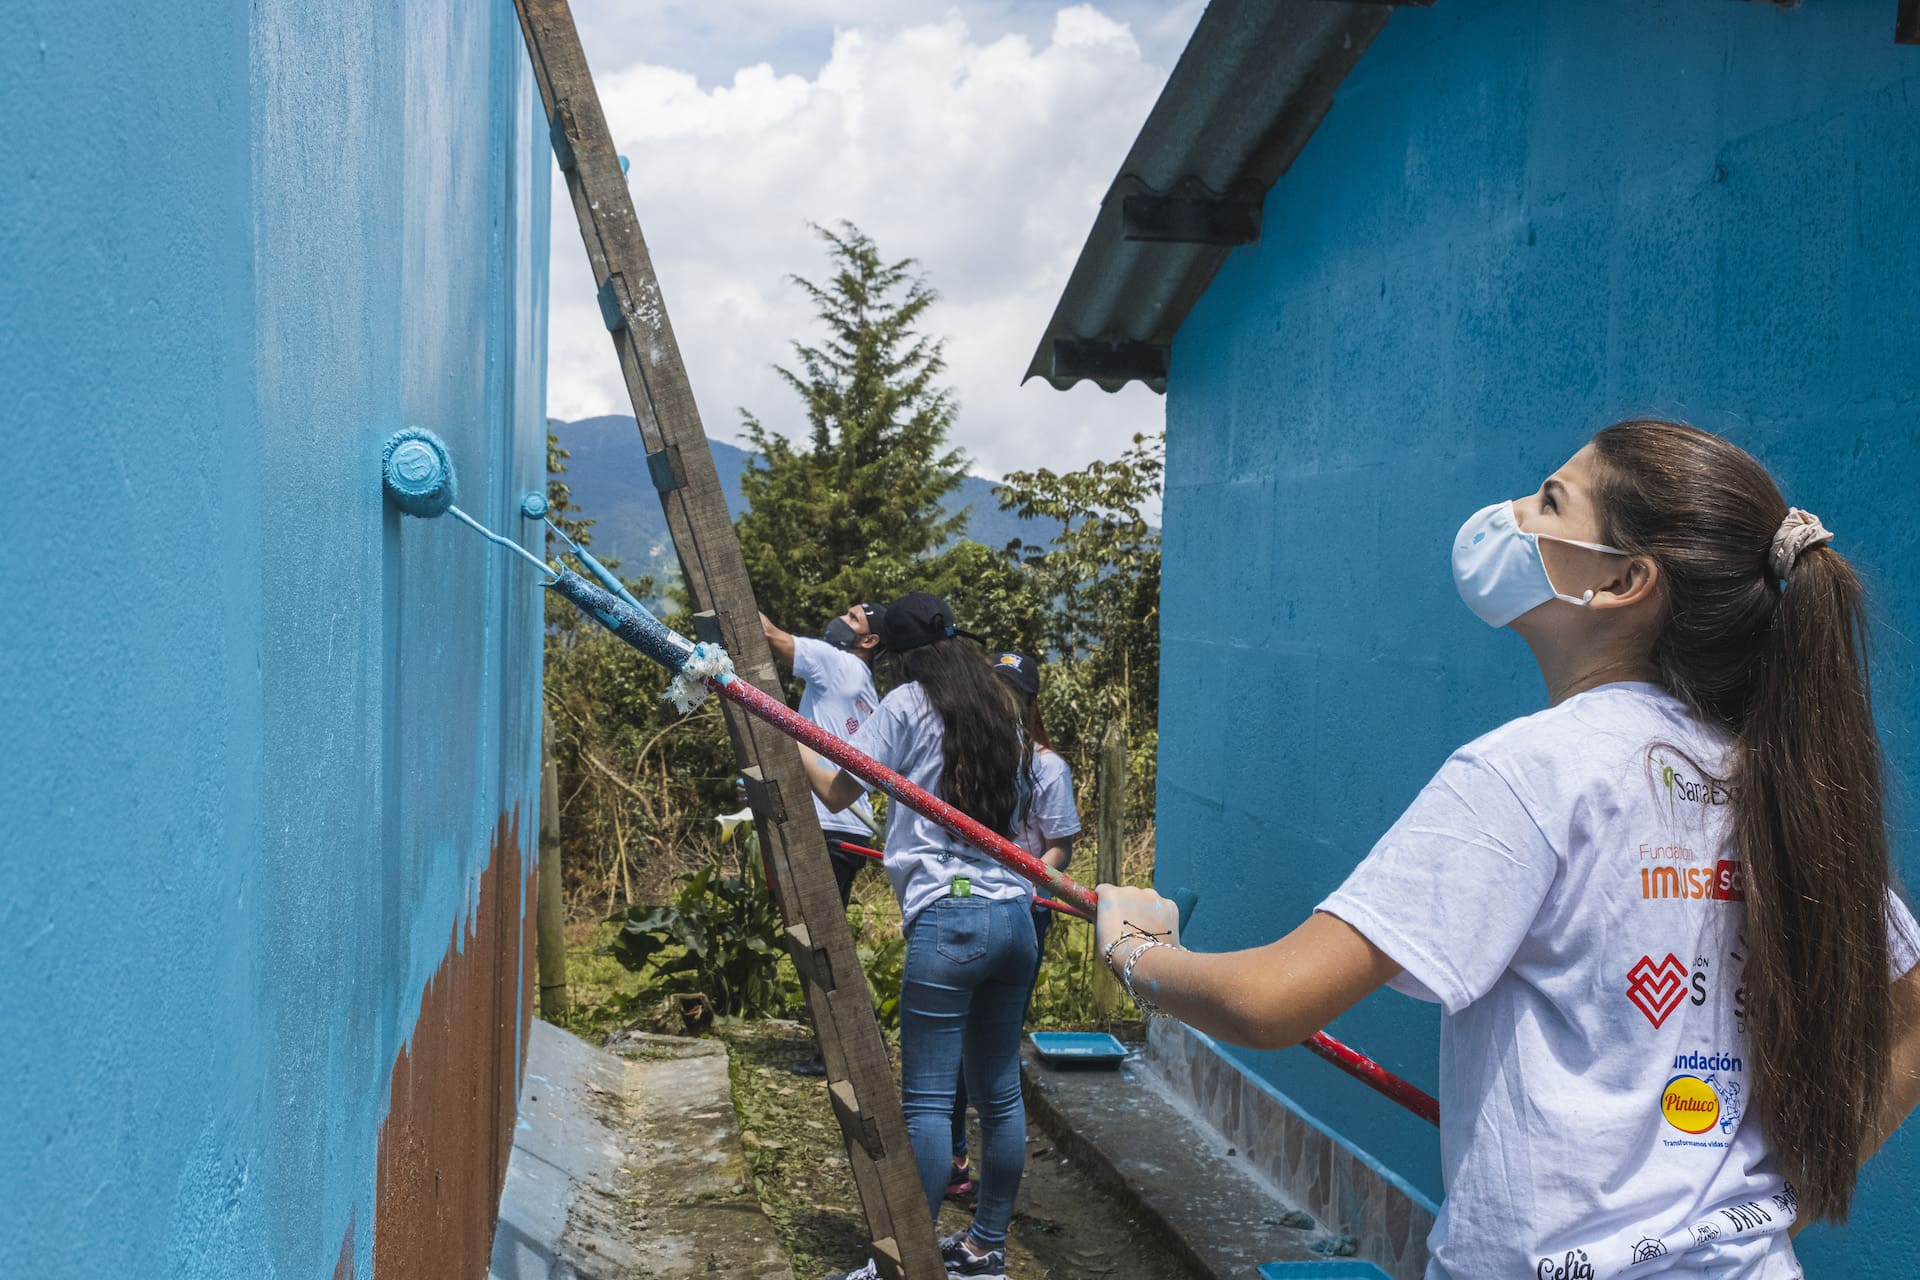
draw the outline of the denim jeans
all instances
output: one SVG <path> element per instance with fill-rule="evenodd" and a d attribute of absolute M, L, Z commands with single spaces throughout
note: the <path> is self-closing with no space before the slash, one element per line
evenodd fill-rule
<path fill-rule="evenodd" d="M 960 1163 L 965 1161 L 968 1154 L 967 1112 L 969 1104 L 969 1096 L 963 1063 L 958 1075 L 956 1095 L 951 1122 L 951 1152 L 953 1161 Z M 1036 938 L 1036 950 L 1033 981 L 1029 983 L 1027 1005 L 1023 1012 L 1023 1025 L 1037 980 L 1047 934 L 1053 923 L 1053 911 L 1036 905 L 1031 912 Z"/>
<path fill-rule="evenodd" d="M 983 1249 L 1003 1248 L 1025 1159 L 1025 1122 L 1019 1073 L 1021 1031 L 1036 964 L 1036 943 L 1026 900 L 946 896 L 922 910 L 909 926 L 901 1003 L 902 1100 L 909 1136 L 931 1213 L 936 1217 L 948 1182 L 951 1113 L 962 1060 L 982 1131 L 981 1176 L 972 1237 Z"/>

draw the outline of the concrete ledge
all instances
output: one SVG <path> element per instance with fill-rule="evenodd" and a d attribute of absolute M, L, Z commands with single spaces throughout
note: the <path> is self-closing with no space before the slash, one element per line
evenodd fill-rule
<path fill-rule="evenodd" d="M 1022 1057 L 1029 1116 L 1041 1125 L 1059 1148 L 1150 1223 L 1197 1274 L 1219 1280 L 1251 1280 L 1261 1265 L 1277 1260 L 1306 1261 L 1323 1257 L 1312 1248 L 1327 1234 L 1233 1151 L 1230 1144 L 1176 1097 L 1136 1051 L 1119 1067 L 1051 1066 L 1041 1062 L 1028 1045 Z"/>
<path fill-rule="evenodd" d="M 1291 1106 L 1283 1095 L 1227 1057 L 1208 1037 L 1170 1019 L 1153 1019 L 1148 1028 L 1146 1057 L 1149 1068 L 1291 1201 L 1337 1232 L 1353 1237 L 1355 1257 L 1375 1264 L 1393 1280 L 1422 1280 L 1428 1260 L 1426 1240 L 1438 1208 L 1411 1185 Z"/>
<path fill-rule="evenodd" d="M 518 1121 L 493 1243 L 489 1280 L 664 1280 L 719 1275 L 747 1280 L 793 1280 L 774 1232 L 752 1192 L 733 1113 L 725 1047 L 716 1041 L 630 1034 L 617 1040 L 615 1053 L 597 1049 L 548 1024 L 535 1021 L 530 1036 Z"/>

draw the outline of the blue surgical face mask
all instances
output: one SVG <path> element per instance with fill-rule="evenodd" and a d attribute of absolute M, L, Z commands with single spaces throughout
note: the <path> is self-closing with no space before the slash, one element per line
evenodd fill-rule
<path fill-rule="evenodd" d="M 1583 606 L 1591 602 L 1591 589 L 1578 598 L 1559 592 L 1549 577 L 1539 544 L 1543 538 L 1608 554 L 1624 556 L 1630 554 L 1606 545 L 1522 531 L 1511 500 L 1488 505 L 1467 520 L 1456 537 L 1452 554 L 1452 572 L 1461 598 L 1474 613 L 1490 625 L 1502 628 L 1543 603 L 1556 599 Z"/>

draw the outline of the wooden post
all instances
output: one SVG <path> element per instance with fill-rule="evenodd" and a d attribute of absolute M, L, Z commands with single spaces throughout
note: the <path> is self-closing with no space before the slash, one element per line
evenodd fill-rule
<path fill-rule="evenodd" d="M 551 132 L 556 161 L 565 179 L 611 337 L 694 610 L 710 613 L 738 676 L 777 697 L 780 688 L 722 489 L 628 186 L 566 0 L 514 0 Z M 747 787 L 764 860 L 819 1039 L 832 1101 L 871 1234 L 871 1255 L 886 1280 L 940 1280 L 946 1275 L 907 1131 L 892 1068 L 846 920 L 796 745 L 778 731 L 723 701 L 728 731 Z M 632 182 L 645 188 L 651 179 L 645 155 L 635 155 Z"/>
<path fill-rule="evenodd" d="M 567 984 L 562 887 L 557 767 L 552 755 L 553 726 L 550 715 L 543 716 L 543 758 L 536 919 L 540 1016 L 551 1023 L 564 1019 L 569 1012 Z"/>
<path fill-rule="evenodd" d="M 1095 831 L 1097 866 L 1097 883 L 1121 884 L 1125 826 L 1127 767 L 1125 732 L 1118 716 L 1109 721 L 1098 752 L 1096 772 L 1097 808 Z M 1097 1017 L 1110 1021 L 1122 1011 L 1125 993 L 1104 964 L 1093 967 L 1093 1003 Z"/>

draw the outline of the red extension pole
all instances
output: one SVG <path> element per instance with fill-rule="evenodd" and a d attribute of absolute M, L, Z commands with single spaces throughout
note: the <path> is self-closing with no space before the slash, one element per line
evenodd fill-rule
<path fill-rule="evenodd" d="M 985 852 L 1057 898 L 1070 913 L 1092 918 L 1096 909 L 1096 894 L 889 768 L 878 763 L 745 680 L 737 677 L 723 681 L 711 679 L 706 683 L 718 693 L 877 789 Z M 1438 1103 L 1433 1097 L 1383 1068 L 1377 1062 L 1320 1031 L 1304 1042 L 1304 1047 L 1428 1121 L 1438 1124 Z"/>

